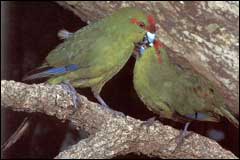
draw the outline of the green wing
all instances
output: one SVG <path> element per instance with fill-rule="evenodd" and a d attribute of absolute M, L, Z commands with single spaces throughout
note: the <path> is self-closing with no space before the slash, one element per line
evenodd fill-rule
<path fill-rule="evenodd" d="M 208 107 L 206 104 L 207 101 L 196 92 L 194 92 L 194 88 L 198 89 L 198 86 L 204 85 L 199 83 L 203 81 L 196 76 L 183 71 L 179 71 L 173 64 L 170 64 L 165 51 L 162 48 L 161 55 L 163 59 L 163 63 L 159 65 L 154 49 L 149 49 L 140 59 L 137 63 L 135 71 L 136 77 L 135 79 L 138 90 L 143 94 L 149 97 L 146 103 L 150 103 L 154 102 L 156 107 L 161 109 L 161 110 L 165 111 L 177 112 L 182 115 L 193 114 L 198 111 L 201 111 Z M 140 89 L 142 84 L 146 88 Z"/>
<path fill-rule="evenodd" d="M 193 72 L 181 70 L 177 69 L 175 65 L 169 63 L 166 52 L 162 48 L 161 53 L 163 63 L 159 65 L 154 49 L 150 48 L 145 51 L 143 56 L 136 62 L 134 72 L 134 86 L 138 94 L 149 109 L 157 113 L 159 113 L 167 118 L 171 118 L 174 112 L 175 112 L 183 116 L 192 115 L 196 113 L 203 113 L 207 115 L 203 120 L 212 121 L 219 121 L 219 115 L 225 116 L 235 123 L 236 123 L 236 119 L 232 118 L 234 116 L 230 116 L 220 111 L 224 109 L 224 103 L 222 97 L 218 93 L 212 84 L 206 79 L 197 74 L 194 74 Z"/>
<path fill-rule="evenodd" d="M 48 55 L 46 59 L 47 63 L 51 66 L 56 67 L 63 66 L 71 64 L 76 64 L 80 67 L 78 70 L 59 76 L 49 79 L 49 82 L 54 84 L 59 83 L 64 80 L 74 81 L 75 86 L 90 86 L 95 84 L 99 81 L 106 81 L 119 71 L 127 61 L 132 53 L 134 45 L 134 43 L 142 40 L 146 31 L 142 29 L 138 26 L 130 23 L 130 18 L 137 16 L 141 17 L 145 16 L 145 20 L 146 18 L 145 13 L 137 9 L 123 9 L 123 10 L 94 24 L 87 26 L 82 29 L 78 31 L 71 37 L 61 44 Z M 93 79 L 89 81 L 89 79 Z"/>

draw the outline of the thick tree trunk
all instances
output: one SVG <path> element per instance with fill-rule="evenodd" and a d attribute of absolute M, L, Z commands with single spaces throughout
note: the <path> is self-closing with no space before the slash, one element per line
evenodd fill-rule
<path fill-rule="evenodd" d="M 68 92 L 59 85 L 51 85 L 37 84 L 29 85 L 22 83 L 11 81 L 1 80 L 1 106 L 17 111 L 32 112 L 38 112 L 53 116 L 55 116 L 62 121 L 69 120 L 77 128 L 81 128 L 88 132 L 91 135 L 89 137 L 78 142 L 78 143 L 59 153 L 56 158 L 99 158 L 113 158 L 119 155 L 125 155 L 131 153 L 141 153 L 150 156 L 165 158 L 204 158 L 218 158 L 216 159 L 225 158 L 233 159 L 237 158 L 234 154 L 224 149 L 215 141 L 194 133 L 189 136 L 180 147 L 175 150 L 177 145 L 175 141 L 176 136 L 179 135 L 179 131 L 171 127 L 154 120 L 152 125 L 148 125 L 142 121 L 128 116 L 122 115 L 117 112 L 101 106 L 99 104 L 88 101 L 86 97 L 80 95 L 81 105 L 74 111 L 71 97 Z"/>

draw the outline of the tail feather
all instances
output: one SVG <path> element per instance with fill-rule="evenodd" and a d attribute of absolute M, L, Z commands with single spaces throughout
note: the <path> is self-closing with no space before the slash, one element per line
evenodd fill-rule
<path fill-rule="evenodd" d="M 234 127 L 235 125 L 238 129 L 239 127 L 239 120 L 236 118 L 234 113 L 225 107 L 220 107 L 219 110 L 222 116 L 226 117 L 230 122 L 234 124 Z"/>
<path fill-rule="evenodd" d="M 38 73 L 31 75 L 27 75 L 22 78 L 23 81 L 27 81 L 35 79 L 43 78 L 51 76 L 51 74 L 48 74 L 47 71 L 45 71 L 43 72 Z"/>
<path fill-rule="evenodd" d="M 71 65 L 60 67 L 51 68 L 41 72 L 35 74 L 29 75 L 24 76 L 22 80 L 25 81 L 36 79 L 49 77 L 57 75 L 59 75 L 69 72 L 77 70 L 79 67 L 75 64 L 71 64 Z M 42 66 L 41 68 L 43 68 Z"/>

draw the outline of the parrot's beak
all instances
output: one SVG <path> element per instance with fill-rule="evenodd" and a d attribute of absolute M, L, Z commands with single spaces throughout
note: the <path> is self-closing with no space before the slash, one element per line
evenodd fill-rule
<path fill-rule="evenodd" d="M 150 47 L 151 47 L 155 46 L 153 44 L 156 38 L 156 34 L 155 33 L 147 32 L 144 37 L 143 40 L 135 44 L 135 48 L 133 54 L 133 56 L 137 59 L 144 54 L 145 49 L 146 49 Z"/>
<path fill-rule="evenodd" d="M 148 42 L 148 45 L 152 47 L 156 37 L 156 34 L 155 33 L 147 32 L 146 34 Z"/>

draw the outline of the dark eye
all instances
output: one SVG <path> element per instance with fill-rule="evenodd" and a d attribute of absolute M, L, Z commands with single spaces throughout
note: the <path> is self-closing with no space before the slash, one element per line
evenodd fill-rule
<path fill-rule="evenodd" d="M 139 26 L 141 27 L 145 27 L 145 24 L 143 22 L 139 22 Z"/>

